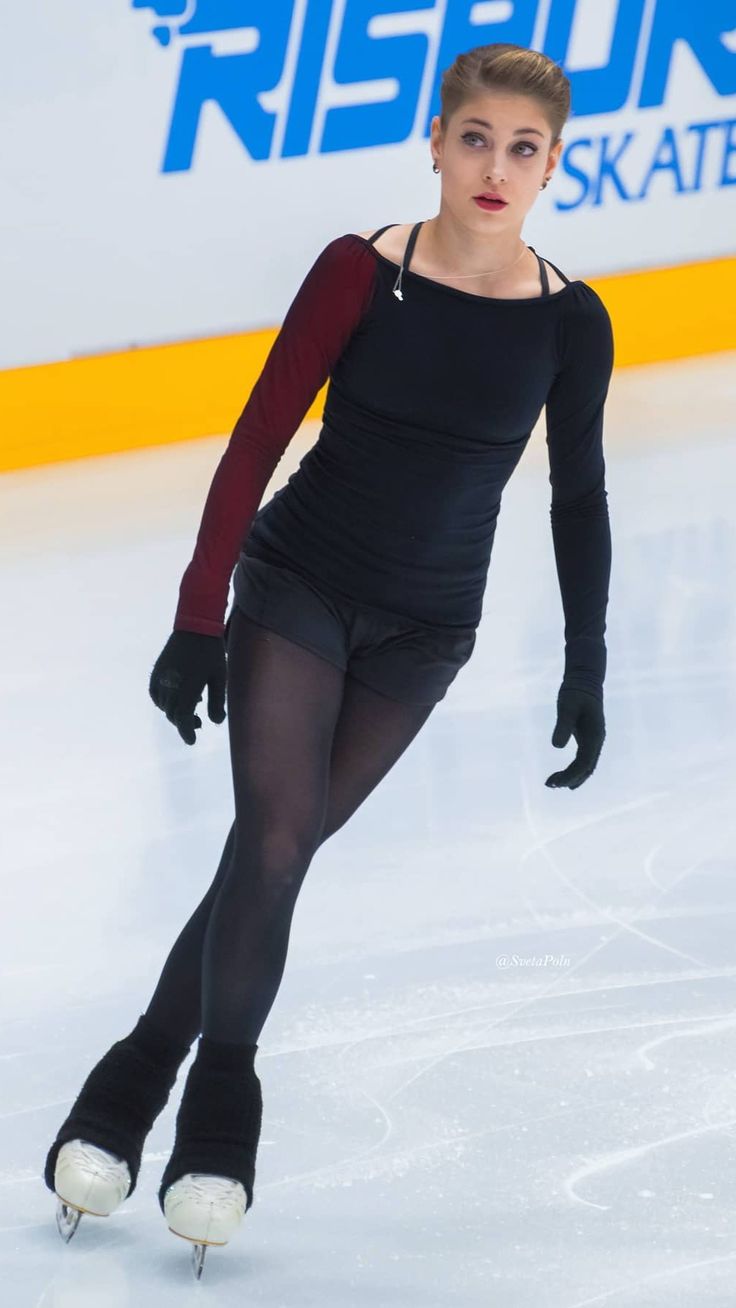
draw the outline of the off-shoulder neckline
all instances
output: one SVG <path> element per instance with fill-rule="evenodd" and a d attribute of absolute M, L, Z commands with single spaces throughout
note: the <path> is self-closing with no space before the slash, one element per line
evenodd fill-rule
<path fill-rule="evenodd" d="M 549 294 L 530 297 L 493 297 L 479 295 L 446 285 L 434 279 L 418 273 L 409 268 L 404 267 L 403 275 L 435 287 L 442 292 L 447 292 L 465 299 L 494 304 L 526 304 L 547 303 L 559 300 L 574 287 L 587 285 L 582 279 L 571 280 L 560 290 Z M 372 251 L 378 259 L 398 272 L 402 265 L 388 258 L 375 248 L 374 244 L 357 233 L 349 233 Z M 533 251 L 539 257 L 534 247 L 528 246 Z"/>

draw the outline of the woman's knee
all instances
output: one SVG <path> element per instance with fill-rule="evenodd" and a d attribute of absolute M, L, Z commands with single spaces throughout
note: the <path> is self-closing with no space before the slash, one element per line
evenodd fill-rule
<path fill-rule="evenodd" d="M 318 831 L 298 832 L 285 825 L 264 830 L 257 838 L 246 841 L 242 850 L 236 837 L 233 860 L 236 876 L 246 882 L 252 891 L 268 902 L 277 903 L 286 898 L 295 897 L 319 843 Z"/>

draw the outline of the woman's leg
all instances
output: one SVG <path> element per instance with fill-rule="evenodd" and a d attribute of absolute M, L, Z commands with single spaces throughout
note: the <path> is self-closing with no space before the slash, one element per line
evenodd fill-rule
<path fill-rule="evenodd" d="M 204 936 L 212 907 L 231 860 L 235 831 L 234 822 L 228 834 L 216 874 L 208 890 L 184 926 L 169 953 L 157 984 L 145 1013 L 149 1020 L 163 1032 L 173 1034 L 190 1046 L 201 1030 L 201 959 Z"/>
<path fill-rule="evenodd" d="M 211 1042 L 255 1045 L 272 1004 L 283 973 L 294 906 L 312 858 L 322 840 L 327 812 L 332 753 L 344 695 L 346 674 L 318 656 L 236 613 L 230 636 L 229 726 L 236 821 L 232 859 L 212 909 L 204 938 L 202 957 L 202 1032 Z M 390 713 L 402 712 L 412 718 L 415 733 L 417 714 L 426 718 L 428 710 L 396 705 L 386 697 L 378 696 Z M 355 741 L 355 759 L 359 760 L 360 744 Z"/>
<path fill-rule="evenodd" d="M 343 826 L 407 748 L 435 706 L 411 706 L 400 703 L 360 683 L 348 674 L 343 681 L 342 697 L 330 753 L 326 812 L 319 845 Z M 232 824 L 214 880 L 172 947 L 146 1014 L 164 1031 L 173 1033 L 190 1044 L 201 1030 L 202 961 L 204 940 L 212 908 L 231 864 L 236 824 Z M 282 975 L 288 941 L 289 915 L 282 928 L 265 1002 L 273 1001 Z M 271 649 L 287 646 L 309 659 L 308 653 L 270 633 Z M 326 664 L 327 670 L 343 676 Z M 229 714 L 237 711 L 233 703 Z"/>
<path fill-rule="evenodd" d="M 325 661 L 251 623 L 242 614 L 240 651 L 232 665 L 229 715 L 235 788 L 242 812 L 260 814 L 258 782 L 263 780 L 266 801 L 255 849 L 264 849 L 263 832 L 277 829 L 277 837 L 268 850 L 278 849 L 278 822 L 271 828 L 265 820 L 299 793 L 301 764 L 319 778 L 313 758 L 302 759 L 291 745 L 307 741 L 309 712 L 316 715 L 311 737 L 318 741 L 321 707 L 328 721 L 339 700 L 329 753 L 327 796 L 323 824 L 315 839 L 320 845 L 350 817 L 412 741 L 434 706 L 407 706 L 371 690 Z M 236 825 L 231 828 L 214 882 L 174 944 L 147 1012 L 130 1035 L 118 1043 L 93 1068 L 46 1158 L 45 1182 L 53 1192 L 55 1164 L 62 1143 L 80 1136 L 129 1161 L 134 1190 L 146 1133 L 166 1101 L 187 1048 L 202 1028 L 203 945 L 215 901 L 230 874 L 241 868 L 244 886 L 249 875 L 248 844 L 240 863 L 235 860 Z M 236 946 L 234 953 L 224 955 L 218 972 L 217 937 L 214 937 L 215 969 L 210 976 L 210 995 L 218 996 L 229 975 L 235 976 L 239 1002 L 244 1006 L 241 1017 L 226 1004 L 224 1014 L 238 1043 L 261 1026 L 274 1000 L 284 968 L 292 910 L 306 867 L 278 858 L 257 867 L 252 899 L 235 893 L 228 902 L 245 928 L 241 939 L 224 931 L 224 946 Z M 253 1140 L 247 1142 L 244 1178 L 252 1186 Z M 160 1192 L 160 1202 L 180 1156 L 172 1156 Z M 280 896 L 275 884 L 269 893 L 268 869 L 285 879 Z M 258 924 L 271 926 L 270 948 Z M 303 819 L 305 810 L 297 804 L 290 812 Z M 282 790 L 274 766 L 284 767 Z M 295 719 L 300 727 L 292 738 L 289 724 Z M 266 911 L 270 904 L 279 910 L 275 916 Z M 230 1059 L 241 1052 L 231 1045 Z"/>

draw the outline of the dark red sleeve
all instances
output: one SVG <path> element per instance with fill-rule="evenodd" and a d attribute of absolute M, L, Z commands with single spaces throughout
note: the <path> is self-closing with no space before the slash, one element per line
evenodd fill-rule
<path fill-rule="evenodd" d="M 351 233 L 335 238 L 321 252 L 299 288 L 218 465 L 206 499 L 193 557 L 182 577 L 173 629 L 222 636 L 232 572 L 265 490 L 282 455 L 371 301 L 377 272 L 374 251 Z"/>

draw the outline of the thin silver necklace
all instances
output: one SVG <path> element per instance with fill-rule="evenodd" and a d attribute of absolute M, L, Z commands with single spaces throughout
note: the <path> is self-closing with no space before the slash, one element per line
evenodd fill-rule
<path fill-rule="evenodd" d="M 463 280 L 481 276 L 496 275 L 515 266 L 527 251 L 529 247 L 523 242 L 523 248 L 519 256 L 511 263 L 502 268 L 491 270 L 485 272 L 463 275 L 437 275 L 433 276 L 432 280 Z M 393 288 L 393 293 L 398 299 L 403 301 L 403 293 L 401 289 L 401 283 L 404 270 L 404 259 L 402 259 L 400 270 Z"/>

